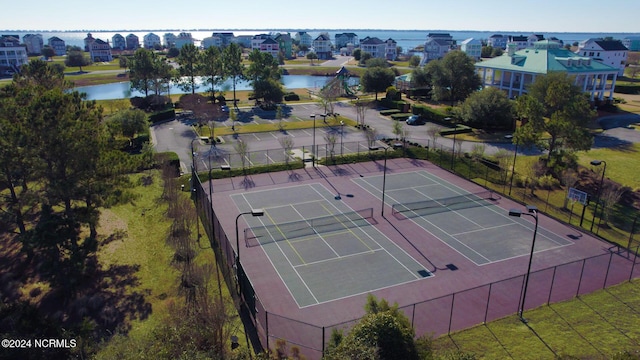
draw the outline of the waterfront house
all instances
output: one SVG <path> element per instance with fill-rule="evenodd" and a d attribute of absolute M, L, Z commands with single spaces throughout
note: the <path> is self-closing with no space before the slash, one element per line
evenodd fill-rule
<path fill-rule="evenodd" d="M 387 43 L 376 37 L 365 37 L 360 43 L 360 48 L 362 53 L 366 53 L 370 54 L 372 58 L 386 58 L 386 49 Z"/>
<path fill-rule="evenodd" d="M 160 48 L 161 46 L 161 40 L 159 36 L 153 33 L 149 33 L 143 36 L 143 44 L 144 48 L 149 49 L 153 49 Z"/>
<path fill-rule="evenodd" d="M 28 59 L 26 47 L 20 43 L 19 36 L 17 35 L 2 35 L 0 38 L 0 68 L 4 71 L 8 70 L 17 72 L 22 65 L 28 63 Z"/>
<path fill-rule="evenodd" d="M 111 45 L 113 50 L 124 50 L 126 47 L 126 42 L 124 36 L 118 33 L 116 33 L 112 38 Z"/>
<path fill-rule="evenodd" d="M 23 36 L 23 42 L 27 49 L 28 54 L 38 55 L 42 53 L 42 49 L 44 44 L 43 42 L 43 38 L 41 34 L 27 34 Z"/>
<path fill-rule="evenodd" d="M 318 59 L 325 60 L 331 59 L 333 57 L 331 40 L 328 34 L 322 34 L 317 37 L 313 41 L 312 45 L 315 50 L 316 55 L 318 56 Z"/>
<path fill-rule="evenodd" d="M 431 33 L 425 42 L 424 46 L 422 59 L 420 65 L 421 67 L 430 61 L 437 60 L 443 58 L 446 54 L 454 48 L 452 36 L 443 36 L 436 33 L 434 37 Z"/>
<path fill-rule="evenodd" d="M 283 55 L 286 59 L 291 59 L 293 56 L 293 49 L 292 51 L 293 40 L 289 34 L 287 33 L 279 33 L 274 39 L 278 44 L 279 50 Z"/>
<path fill-rule="evenodd" d="M 482 48 L 482 44 L 479 39 L 470 38 L 461 42 L 460 50 L 465 53 L 470 57 L 478 61 L 481 57 Z"/>
<path fill-rule="evenodd" d="M 213 32 L 211 37 L 216 37 L 220 39 L 221 45 L 219 46 L 226 46 L 230 44 L 234 39 L 234 35 L 233 32 Z"/>
<path fill-rule="evenodd" d="M 493 48 L 497 48 L 506 49 L 507 41 L 507 37 L 501 34 L 495 34 L 491 36 L 490 36 L 488 40 L 487 41 L 487 45 L 492 47 Z"/>
<path fill-rule="evenodd" d="M 280 51 L 278 42 L 271 38 L 268 38 L 263 41 L 259 44 L 258 50 L 263 53 L 267 53 L 271 55 L 275 58 L 279 57 L 278 56 L 279 51 Z"/>
<path fill-rule="evenodd" d="M 622 41 L 623 45 L 630 51 L 640 51 L 640 36 L 627 36 L 629 37 L 625 37 Z"/>
<path fill-rule="evenodd" d="M 66 54 L 66 45 L 65 41 L 59 38 L 60 37 L 55 37 L 50 37 L 47 41 L 48 45 L 52 48 L 53 48 L 56 56 L 62 56 Z"/>
<path fill-rule="evenodd" d="M 163 43 L 165 48 L 169 49 L 173 47 L 176 47 L 176 35 L 172 33 L 165 33 L 163 36 Z"/>
<path fill-rule="evenodd" d="M 396 60 L 397 56 L 398 56 L 397 49 L 397 42 L 390 38 L 385 41 L 385 57 L 386 59 L 391 61 Z"/>
<path fill-rule="evenodd" d="M 135 50 L 139 48 L 140 47 L 139 38 L 135 34 L 131 33 L 125 37 L 126 44 L 126 49 L 129 50 Z"/>
<path fill-rule="evenodd" d="M 194 41 L 192 37 L 192 34 L 187 32 L 182 32 L 178 34 L 178 36 L 174 38 L 175 43 L 174 44 L 176 48 L 180 49 L 185 45 L 190 44 L 194 45 Z"/>
<path fill-rule="evenodd" d="M 294 36 L 294 39 L 298 42 L 299 46 L 305 46 L 309 49 L 312 45 L 313 39 L 308 33 L 304 31 L 299 31 L 301 32 L 296 32 Z"/>
<path fill-rule="evenodd" d="M 574 83 L 589 95 L 591 101 L 608 99 L 612 101 L 618 72 L 618 68 L 598 62 L 587 56 L 581 56 L 561 47 L 561 44 L 553 41 L 545 40 L 534 43 L 534 48 L 516 50 L 516 43 L 508 45 L 507 52 L 501 56 L 475 63 L 475 67 L 483 87 L 495 87 L 506 92 L 509 98 L 514 98 L 527 92 L 526 87 L 535 81 L 537 76 L 545 75 L 550 72 L 565 72 L 575 78 Z"/>
<path fill-rule="evenodd" d="M 100 39 L 94 39 L 94 41 L 89 44 L 89 48 L 90 58 L 93 62 L 109 62 L 113 60 L 110 43 L 106 42 Z"/>
<path fill-rule="evenodd" d="M 84 50 L 85 52 L 89 52 L 90 50 L 90 46 L 95 40 L 92 35 L 91 33 L 88 33 L 86 37 L 85 37 L 83 41 L 84 45 Z"/>
<path fill-rule="evenodd" d="M 251 50 L 260 50 L 260 45 L 267 39 L 271 37 L 269 34 L 265 34 L 263 33 L 264 34 L 260 34 L 254 35 L 251 39 Z"/>
<path fill-rule="evenodd" d="M 220 36 L 213 35 L 213 36 L 202 39 L 201 44 L 202 48 L 206 49 L 213 46 L 218 48 L 223 46 L 223 42 L 224 42 L 223 38 Z"/>
<path fill-rule="evenodd" d="M 620 40 L 613 40 L 595 39 L 591 38 L 580 42 L 576 53 L 583 56 L 588 56 L 599 62 L 609 65 L 618 69 L 618 75 L 623 76 L 628 54 L 628 48 L 624 46 Z"/>
<path fill-rule="evenodd" d="M 335 39 L 334 44 L 337 49 L 339 49 L 343 47 L 346 47 L 349 43 L 354 45 L 352 46 L 357 47 L 359 46 L 359 39 L 357 34 L 350 32 L 348 33 L 343 33 L 335 34 L 334 39 Z"/>
<path fill-rule="evenodd" d="M 534 47 L 534 44 L 539 41 L 545 40 L 544 35 L 540 34 L 532 34 L 527 37 L 527 46 L 525 47 L 529 48 Z"/>
<path fill-rule="evenodd" d="M 529 39 L 527 36 L 519 35 L 517 36 L 513 35 L 509 35 L 507 38 L 507 46 L 508 48 L 511 44 L 515 46 L 515 51 L 525 49 L 529 46 Z"/>

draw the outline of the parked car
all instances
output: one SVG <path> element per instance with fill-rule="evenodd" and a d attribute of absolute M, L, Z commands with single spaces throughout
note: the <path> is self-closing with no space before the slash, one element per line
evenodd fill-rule
<path fill-rule="evenodd" d="M 423 125 L 425 122 L 423 118 L 418 115 L 411 115 L 408 119 L 407 117 L 406 123 L 409 125 Z"/>
<path fill-rule="evenodd" d="M 229 111 L 229 110 L 228 106 L 224 105 L 221 106 L 221 111 L 224 113 L 228 113 Z"/>

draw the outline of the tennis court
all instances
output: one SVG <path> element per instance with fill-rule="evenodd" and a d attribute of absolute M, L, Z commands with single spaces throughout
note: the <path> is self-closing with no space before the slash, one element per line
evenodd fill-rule
<path fill-rule="evenodd" d="M 532 234 L 535 224 L 530 217 L 515 218 L 508 215 L 507 211 L 499 206 L 500 197 L 486 190 L 473 193 L 444 180 L 433 174 L 425 171 L 416 171 L 386 175 L 385 204 L 392 207 L 392 215 L 402 221 L 412 221 L 476 264 L 482 265 L 530 254 Z M 535 250 L 539 252 L 573 244 L 572 242 L 539 225 Z M 382 196 L 383 175 L 363 178 L 356 178 L 352 180 L 375 196 Z"/>
<path fill-rule="evenodd" d="M 314 183 L 283 188 L 249 192 L 231 195 L 232 199 L 241 212 L 259 208 L 264 210 L 264 217 L 246 216 L 244 219 L 250 227 L 241 232 L 242 247 L 261 247 L 296 302 L 301 308 L 397 285 L 420 280 L 432 276 L 428 270 L 376 228 L 372 208 L 354 210 L 321 183 Z"/>

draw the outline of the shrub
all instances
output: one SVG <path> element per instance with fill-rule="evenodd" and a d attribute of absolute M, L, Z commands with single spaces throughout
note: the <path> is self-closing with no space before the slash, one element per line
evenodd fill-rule
<path fill-rule="evenodd" d="M 401 120 L 405 120 L 413 114 L 409 113 L 394 113 L 396 114 L 391 114 L 391 118 L 394 120 L 400 121 Z"/>
<path fill-rule="evenodd" d="M 287 101 L 299 101 L 300 99 L 299 95 L 295 93 L 291 92 L 292 93 L 289 93 L 284 96 L 284 100 Z"/>
<path fill-rule="evenodd" d="M 166 110 L 154 113 L 155 114 L 150 115 L 149 120 L 151 123 L 155 123 L 161 121 L 174 118 L 175 116 L 175 110 L 173 109 L 168 109 L 170 110 Z"/>
<path fill-rule="evenodd" d="M 384 110 L 380 111 L 380 114 L 384 116 L 388 116 L 393 114 L 400 113 L 401 111 L 397 109 L 387 109 L 389 110 Z"/>

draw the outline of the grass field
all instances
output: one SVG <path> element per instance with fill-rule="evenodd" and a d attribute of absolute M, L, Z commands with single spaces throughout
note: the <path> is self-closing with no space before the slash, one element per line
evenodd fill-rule
<path fill-rule="evenodd" d="M 625 351 L 635 354 L 636 360 L 640 354 L 640 281 L 635 280 L 569 301 L 545 306 L 525 312 L 525 318 L 530 321 L 525 325 L 515 315 L 436 339 L 433 343 L 437 353 L 445 353 L 458 350 L 475 354 L 478 359 L 556 359 L 562 356 L 572 356 L 579 359 L 611 359 L 615 354 Z"/>

